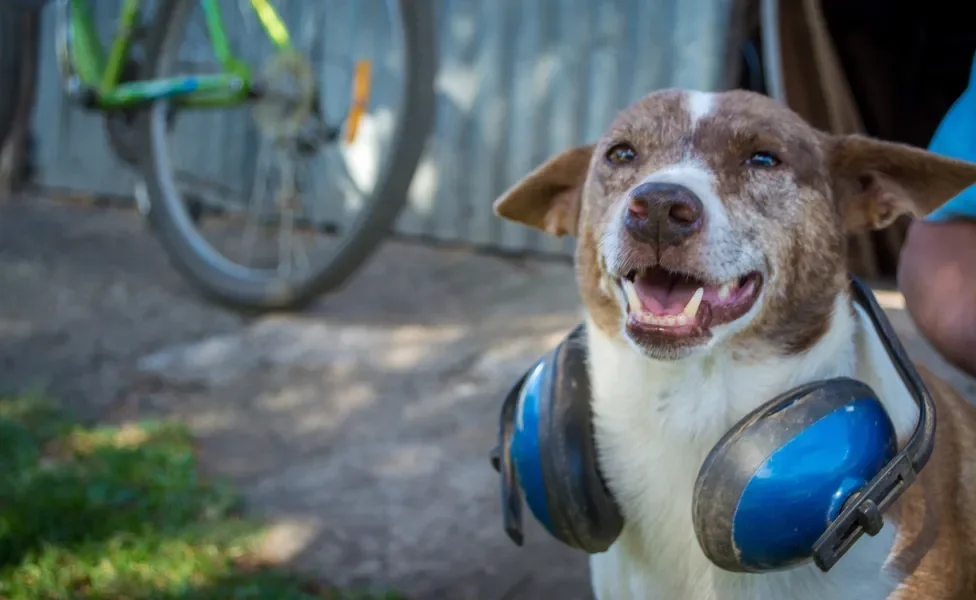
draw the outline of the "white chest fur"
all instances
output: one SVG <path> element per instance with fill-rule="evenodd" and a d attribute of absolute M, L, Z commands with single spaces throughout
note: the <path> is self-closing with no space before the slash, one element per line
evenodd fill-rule
<path fill-rule="evenodd" d="M 605 477 L 625 515 L 626 526 L 619 540 L 605 553 L 591 557 L 594 592 L 599 600 L 810 600 L 835 599 L 879 600 L 889 597 L 898 581 L 884 566 L 898 534 L 889 522 L 877 537 L 863 537 L 827 575 L 810 565 L 778 573 L 757 575 L 737 574 L 718 569 L 704 555 L 695 538 L 691 516 L 693 486 L 702 462 L 714 443 L 740 418 L 774 396 L 800 384 L 822 378 L 844 375 L 855 376 L 870 385 L 881 397 L 901 438 L 915 427 L 918 410 L 894 370 L 884 350 L 860 309 L 857 318 L 850 316 L 848 298 L 839 298 L 830 331 L 815 347 L 803 355 L 749 364 L 719 349 L 705 356 L 672 363 L 650 361 L 625 343 L 610 340 L 589 322 L 590 369 L 593 388 L 595 436 Z"/>

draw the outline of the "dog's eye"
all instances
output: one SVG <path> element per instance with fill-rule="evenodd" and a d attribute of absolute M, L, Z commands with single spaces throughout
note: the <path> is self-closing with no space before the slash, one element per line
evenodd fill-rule
<path fill-rule="evenodd" d="M 615 165 L 626 164 L 634 161 L 637 157 L 637 152 L 633 147 L 625 143 L 619 143 L 611 147 L 607 152 L 605 156 L 607 161 Z"/>
<path fill-rule="evenodd" d="M 771 153 L 763 151 L 752 154 L 745 162 L 745 165 L 759 167 L 774 167 L 780 164 L 779 159 Z"/>

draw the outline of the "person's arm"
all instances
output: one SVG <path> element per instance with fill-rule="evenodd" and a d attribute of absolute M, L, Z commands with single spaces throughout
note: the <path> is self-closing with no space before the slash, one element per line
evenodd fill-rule
<path fill-rule="evenodd" d="M 905 298 L 907 309 L 921 332 L 947 360 L 976 377 L 976 185 L 968 188 L 922 220 L 911 223 L 899 260 L 898 284 Z M 974 56 L 968 87 L 944 117 L 929 146 L 930 151 L 976 163 L 976 56 Z"/>
<path fill-rule="evenodd" d="M 907 309 L 922 334 L 947 360 L 976 378 L 976 214 L 973 219 L 963 218 L 941 221 L 920 220 L 911 224 L 899 261 L 898 284 L 905 298 Z"/>

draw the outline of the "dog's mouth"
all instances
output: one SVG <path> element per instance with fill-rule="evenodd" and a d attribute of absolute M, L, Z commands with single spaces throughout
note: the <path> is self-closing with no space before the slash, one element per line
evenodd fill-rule
<path fill-rule="evenodd" d="M 656 266 L 632 271 L 618 281 L 627 299 L 627 331 L 639 341 L 652 343 L 656 340 L 684 340 L 691 341 L 695 338 L 707 338 L 712 327 L 734 322 L 750 310 L 759 296 L 762 280 L 760 273 L 754 272 L 717 284 L 710 283 L 691 275 Z"/>

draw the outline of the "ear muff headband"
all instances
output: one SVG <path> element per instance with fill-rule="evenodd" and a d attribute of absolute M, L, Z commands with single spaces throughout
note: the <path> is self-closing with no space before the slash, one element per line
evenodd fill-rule
<path fill-rule="evenodd" d="M 550 533 L 570 545 L 592 553 L 606 550 L 623 528 L 620 513 L 599 477 L 590 423 L 589 388 L 581 342 L 582 325 L 524 376 L 508 394 L 502 409 L 498 446 L 492 451 L 492 464 L 500 471 L 505 529 L 518 546 L 522 541 L 519 483 L 522 478 L 530 507 Z M 873 450 L 845 462 L 842 469 L 848 477 L 838 489 L 838 501 L 830 504 L 826 517 L 831 520 L 824 530 L 822 511 L 817 531 L 823 532 L 811 548 L 815 565 L 827 572 L 865 532 L 875 536 L 882 527 L 882 513 L 906 490 L 932 454 L 936 422 L 934 402 L 873 295 L 858 278 L 850 278 L 854 300 L 864 307 L 899 375 L 919 407 L 919 423 L 902 452 L 895 453 L 894 431 L 887 413 L 868 386 L 846 377 L 816 382 L 795 389 L 763 405 L 724 436 L 712 455 L 735 447 L 727 442 L 748 428 L 763 429 L 763 419 L 792 419 L 791 428 L 840 426 L 856 439 L 870 439 Z M 713 542 L 729 532 L 703 535 L 699 525 L 705 512 L 721 510 L 707 505 L 696 487 L 696 533 L 706 553 L 718 566 L 735 571 L 779 569 L 783 564 L 743 563 L 733 549 Z M 535 438 L 536 457 L 520 450 L 521 469 L 516 467 L 511 454 L 516 419 L 529 415 L 539 429 L 520 432 Z M 737 510 L 735 490 L 705 485 L 714 505 L 731 504 L 730 515 Z M 789 454 L 792 440 L 783 431 L 776 433 L 783 444 L 770 451 L 752 447 L 764 460 L 778 453 Z M 709 457 L 698 478 L 707 477 L 714 456 Z M 841 411 L 855 412 L 857 418 L 837 419 Z M 747 481 L 755 471 L 740 472 L 740 481 Z M 740 497 L 747 486 L 739 486 Z"/>

